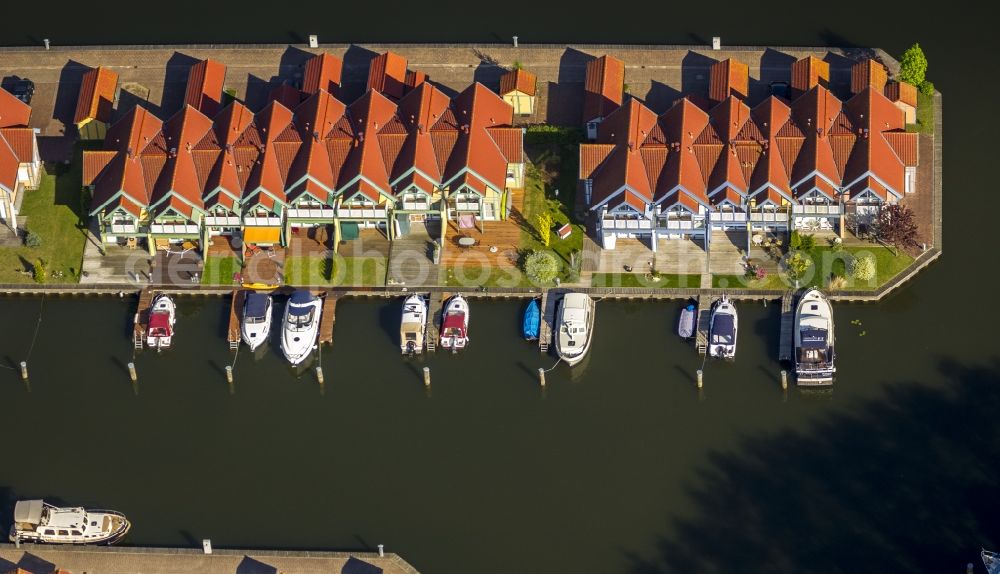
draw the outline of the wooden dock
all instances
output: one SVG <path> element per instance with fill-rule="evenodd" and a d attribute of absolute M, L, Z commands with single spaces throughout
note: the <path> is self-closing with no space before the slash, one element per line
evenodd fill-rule
<path fill-rule="evenodd" d="M 796 299 L 794 292 L 789 291 L 782 297 L 781 304 L 781 318 L 779 340 L 779 348 L 778 361 L 792 361 L 794 310 L 795 299 Z"/>
<path fill-rule="evenodd" d="M 540 305 L 542 316 L 539 331 L 538 343 L 540 352 L 547 353 L 552 340 L 555 317 L 555 309 L 559 296 L 551 291 L 547 290 L 542 294 Z"/>
<path fill-rule="evenodd" d="M 336 293 L 329 293 L 324 294 L 319 335 L 319 344 L 333 344 L 333 333 L 335 321 L 336 306 L 339 297 Z"/>
<path fill-rule="evenodd" d="M 246 292 L 242 290 L 233 290 L 231 300 L 230 314 L 228 327 L 227 338 L 229 349 L 234 351 L 238 349 L 241 339 L 241 318 Z"/>
<path fill-rule="evenodd" d="M 157 293 L 149 288 L 145 288 L 140 293 L 137 311 L 134 318 L 133 341 L 134 348 L 140 351 L 143 347 L 144 336 L 146 332 L 148 323 L 149 311 L 153 298 Z"/>
<path fill-rule="evenodd" d="M 707 352 L 708 338 L 712 304 L 714 301 L 714 297 L 707 295 L 700 295 L 698 299 L 697 329 L 696 338 L 696 347 L 699 354 L 704 356 Z"/>
<path fill-rule="evenodd" d="M 434 292 L 429 294 L 428 299 L 428 311 L 426 315 L 425 337 L 425 345 L 427 352 L 435 352 L 437 343 L 439 339 L 440 313 L 442 309 L 443 299 L 441 292 Z"/>

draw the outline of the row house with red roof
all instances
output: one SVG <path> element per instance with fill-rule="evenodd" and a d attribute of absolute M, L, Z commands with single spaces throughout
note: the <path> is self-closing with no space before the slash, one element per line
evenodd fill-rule
<path fill-rule="evenodd" d="M 30 106 L 0 87 L 0 221 L 12 230 L 16 230 L 17 222 L 17 212 L 25 190 L 37 188 L 41 181 L 42 169 L 38 148 L 36 130 L 28 126 L 31 110 Z"/>
<path fill-rule="evenodd" d="M 204 246 L 214 234 L 239 235 L 245 244 L 287 245 L 293 228 L 333 225 L 335 245 L 359 228 L 381 228 L 390 239 L 408 230 L 411 222 L 439 218 L 492 220 L 504 217 L 509 188 L 523 184 L 522 129 L 511 127 L 512 108 L 495 93 L 476 83 L 452 99 L 426 81 L 408 82 L 392 61 L 389 70 L 403 78 L 404 90 L 388 96 L 373 88 L 348 106 L 330 92 L 339 88 L 341 66 L 338 59 L 325 53 L 308 61 L 301 91 L 284 86 L 263 109 L 255 113 L 236 101 L 216 113 L 218 89 L 207 95 L 203 86 L 223 84 L 204 81 L 205 69 L 192 73 L 202 87 L 191 89 L 184 108 L 164 123 L 139 105 L 108 129 L 104 150 L 84 153 L 84 183 L 93 189 L 92 214 L 100 220 L 103 239 L 112 243 L 128 237 L 145 238 L 151 252 L 158 245 L 198 239 Z M 380 85 L 397 86 L 386 80 Z"/>
<path fill-rule="evenodd" d="M 746 103 L 748 67 L 730 59 L 712 66 L 710 104 L 696 104 L 697 97 L 683 97 L 660 116 L 632 97 L 600 122 L 595 143 L 580 146 L 580 182 L 585 204 L 594 218 L 597 236 L 604 248 L 614 248 L 617 237 L 646 239 L 654 251 L 660 239 L 687 238 L 702 240 L 709 249 L 712 231 L 784 232 L 794 229 L 827 230 L 843 235 L 847 220 L 864 222 L 883 204 L 896 202 L 916 190 L 917 134 L 905 132 L 904 110 L 888 98 L 884 69 L 878 62 L 861 61 L 853 68 L 852 97 L 842 102 L 826 87 L 829 71 L 819 59 L 808 58 L 793 65 L 791 103 L 773 94 L 751 109 Z"/>

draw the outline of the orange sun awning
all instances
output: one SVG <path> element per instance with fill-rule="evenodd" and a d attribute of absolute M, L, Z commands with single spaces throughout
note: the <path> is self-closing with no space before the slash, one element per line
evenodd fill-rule
<path fill-rule="evenodd" d="M 255 244 L 258 243 L 266 243 L 275 244 L 280 242 L 281 230 L 279 226 L 261 226 L 257 227 L 245 227 L 243 234 L 243 239 L 245 243 Z"/>

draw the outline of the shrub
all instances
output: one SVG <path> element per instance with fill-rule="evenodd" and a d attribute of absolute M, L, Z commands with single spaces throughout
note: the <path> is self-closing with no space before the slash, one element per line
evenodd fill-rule
<path fill-rule="evenodd" d="M 870 254 L 864 254 L 850 261 L 850 270 L 851 274 L 856 280 L 869 282 L 874 279 L 876 275 L 876 261 L 874 256 Z"/>
<path fill-rule="evenodd" d="M 918 87 L 923 85 L 928 65 L 926 57 L 918 43 L 916 43 L 903 53 L 900 61 L 901 67 L 899 75 L 899 79 Z"/>
<path fill-rule="evenodd" d="M 552 282 L 556 277 L 559 271 L 559 267 L 557 259 L 551 252 L 545 251 L 537 251 L 530 254 L 526 259 L 524 266 L 524 270 L 529 280 L 536 284 L 547 284 Z"/>
<path fill-rule="evenodd" d="M 33 276 L 36 283 L 43 284 L 48 281 L 48 274 L 44 260 L 40 259 L 37 259 L 33 268 Z"/>
<path fill-rule="evenodd" d="M 514 71 L 522 69 L 522 65 L 520 61 L 518 60 L 514 60 L 511 67 L 511 70 Z"/>
<path fill-rule="evenodd" d="M 814 248 L 816 244 L 815 236 L 812 234 L 804 234 L 800 236 L 801 249 L 806 251 L 810 250 Z"/>
<path fill-rule="evenodd" d="M 813 263 L 811 258 L 805 255 L 800 251 L 796 251 L 787 257 L 785 264 L 787 274 L 793 281 L 801 278 Z"/>
<path fill-rule="evenodd" d="M 545 247 L 549 247 L 551 240 L 551 231 L 553 223 L 552 217 L 550 213 L 546 211 L 536 216 L 537 231 L 538 231 L 541 242 Z"/>
<path fill-rule="evenodd" d="M 841 290 L 847 287 L 847 279 L 842 276 L 834 276 L 831 280 L 828 285 L 828 290 Z"/>
<path fill-rule="evenodd" d="M 935 92 L 935 87 L 932 81 L 925 80 L 924 82 L 920 84 L 919 89 L 921 93 L 927 96 L 932 96 Z"/>
<path fill-rule="evenodd" d="M 32 248 L 36 248 L 41 247 L 42 243 L 41 237 L 37 234 L 31 231 L 28 231 L 25 237 L 24 243 L 26 247 Z"/>
<path fill-rule="evenodd" d="M 749 264 L 746 269 L 745 278 L 749 280 L 764 280 L 767 276 L 767 270 L 762 266 L 754 264 Z"/>
<path fill-rule="evenodd" d="M 793 230 L 790 237 L 789 242 L 789 248 L 793 250 L 799 250 L 802 246 L 802 238 L 797 230 Z"/>

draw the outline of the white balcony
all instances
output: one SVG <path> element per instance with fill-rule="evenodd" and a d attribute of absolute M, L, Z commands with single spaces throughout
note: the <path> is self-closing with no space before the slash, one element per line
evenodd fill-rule
<path fill-rule="evenodd" d="M 747 216 L 745 212 L 717 212 L 711 214 L 711 220 L 714 222 L 747 222 Z"/>
<path fill-rule="evenodd" d="M 332 221 L 334 217 L 334 210 L 331 208 L 290 208 L 287 213 L 289 218 L 302 219 L 326 219 Z"/>
<path fill-rule="evenodd" d="M 241 225 L 241 221 L 239 217 L 235 216 L 205 216 L 205 225 L 213 227 L 237 227 Z"/>
<path fill-rule="evenodd" d="M 197 225 L 183 224 L 152 224 L 151 228 L 151 232 L 155 234 L 172 235 L 195 235 L 199 234 L 199 228 Z"/>
<path fill-rule="evenodd" d="M 414 202 L 404 201 L 402 205 L 403 205 L 403 210 L 412 211 L 426 211 L 430 209 L 430 205 L 429 202 L 425 201 Z"/>
<path fill-rule="evenodd" d="M 763 222 L 767 223 L 771 222 L 780 223 L 786 223 L 788 219 L 787 213 L 779 212 L 751 212 L 750 219 L 753 222 Z"/>
<path fill-rule="evenodd" d="M 248 216 L 244 218 L 244 225 L 249 226 L 261 226 L 266 227 L 281 226 L 281 218 L 277 217 L 264 217 Z"/>
<path fill-rule="evenodd" d="M 138 229 L 137 225 L 133 224 L 112 224 L 110 227 L 111 233 L 115 234 L 132 233 L 136 233 Z"/>
<path fill-rule="evenodd" d="M 384 219 L 387 212 L 385 208 L 380 208 L 376 209 L 370 208 L 348 208 L 342 207 L 337 210 L 337 216 L 343 218 L 366 219 L 370 219 L 379 218 Z"/>
<path fill-rule="evenodd" d="M 471 212 L 477 212 L 481 209 L 478 202 L 455 202 L 454 205 L 456 211 Z"/>
<path fill-rule="evenodd" d="M 700 219 L 660 219 L 656 229 L 669 231 L 703 229 L 705 224 L 704 219 L 698 218 Z"/>
<path fill-rule="evenodd" d="M 602 220 L 602 225 L 603 229 L 612 230 L 647 230 L 652 229 L 652 222 L 647 219 L 616 219 L 606 218 Z"/>
<path fill-rule="evenodd" d="M 834 204 L 830 205 L 792 205 L 792 213 L 798 215 L 839 215 L 842 213 L 840 204 Z"/>

